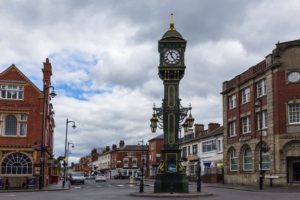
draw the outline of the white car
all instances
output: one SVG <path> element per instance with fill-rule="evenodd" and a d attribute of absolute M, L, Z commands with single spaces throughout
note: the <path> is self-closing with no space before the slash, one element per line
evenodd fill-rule
<path fill-rule="evenodd" d="M 106 182 L 106 178 L 105 175 L 101 174 L 97 175 L 96 174 L 95 181 L 96 182 Z"/>
<path fill-rule="evenodd" d="M 69 179 L 71 184 L 71 185 L 75 183 L 78 183 L 85 184 L 84 172 L 72 172 L 70 175 Z"/>

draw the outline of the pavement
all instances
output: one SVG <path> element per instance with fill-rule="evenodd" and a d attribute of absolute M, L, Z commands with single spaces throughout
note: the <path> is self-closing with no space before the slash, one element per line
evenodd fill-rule
<path fill-rule="evenodd" d="M 61 191 L 68 190 L 70 189 L 70 185 L 68 184 L 65 185 L 65 188 L 62 187 L 62 183 L 64 182 L 60 181 L 56 184 L 50 184 L 46 186 L 42 189 L 41 190 L 37 187 L 38 188 L 31 188 L 27 189 L 29 188 L 14 189 L 10 189 L 4 190 L 5 189 L 0 189 L 0 193 L 7 192 L 31 192 L 48 191 Z"/>
<path fill-rule="evenodd" d="M 264 185 L 264 186 L 263 190 L 260 190 L 258 186 L 241 185 L 233 184 L 210 183 L 209 183 L 202 183 L 201 187 L 222 188 L 227 189 L 238 190 L 254 192 L 260 192 L 281 193 L 300 193 L 300 185 L 282 186 L 281 187 L 277 186 L 270 187 L 269 185 Z M 71 189 L 69 184 L 65 184 L 65 188 L 62 187 L 62 181 L 60 181 L 56 184 L 50 184 L 47 186 L 40 190 L 38 188 L 34 189 L 12 189 L 6 190 L 0 189 L 0 193 L 7 192 L 29 192 L 50 191 L 63 191 Z M 149 186 L 154 184 L 152 183 L 154 183 L 152 179 L 149 179 L 145 180 L 145 186 Z M 190 182 L 189 184 L 194 187 L 196 186 L 196 182 Z M 134 185 L 139 185 L 138 182 L 135 182 Z"/>
<path fill-rule="evenodd" d="M 254 192 L 261 192 L 280 193 L 300 193 L 300 185 L 281 186 L 275 186 L 271 187 L 266 185 L 265 184 L 262 190 L 260 190 L 258 184 L 257 186 L 251 185 L 241 185 L 233 184 L 209 183 L 205 183 L 201 184 L 205 187 L 220 188 L 239 190 Z"/>

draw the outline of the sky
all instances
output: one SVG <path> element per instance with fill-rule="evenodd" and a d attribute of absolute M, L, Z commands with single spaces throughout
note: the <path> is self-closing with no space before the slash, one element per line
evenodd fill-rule
<path fill-rule="evenodd" d="M 42 63 L 49 57 L 53 70 L 52 83 L 58 95 L 52 99 L 55 111 L 55 130 L 54 153 L 56 157 L 64 154 L 66 119 L 75 121 L 77 128 L 73 130 L 70 123 L 68 130 L 68 140 L 76 145 L 71 151 L 70 162 L 77 162 L 79 158 L 88 154 L 92 149 L 118 144 L 121 139 L 127 144 L 136 144 L 142 140 L 146 141 L 161 134 L 161 130 L 151 134 L 150 121 L 153 104 L 160 105 L 163 97 L 163 85 L 158 76 L 159 55 L 158 50 L 158 41 L 168 29 L 170 14 L 174 12 L 175 28 L 187 41 L 185 56 L 186 68 L 185 75 L 180 83 L 180 95 L 182 105 L 186 107 L 191 103 L 193 115 L 196 123 L 207 124 L 214 121 L 223 125 L 222 112 L 222 82 L 229 80 L 250 67 L 260 62 L 274 49 L 277 42 L 300 39 L 300 1 L 294 0 L 222 0 L 70 0 L 0 0 L 0 72 L 14 64 L 41 89 L 42 83 Z"/>

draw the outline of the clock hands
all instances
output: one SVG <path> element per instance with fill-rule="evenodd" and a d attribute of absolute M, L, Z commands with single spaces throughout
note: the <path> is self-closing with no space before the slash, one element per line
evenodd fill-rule
<path fill-rule="evenodd" d="M 175 59 L 173 56 L 172 52 L 169 52 L 168 57 L 168 58 L 170 61 L 174 61 Z"/>
<path fill-rule="evenodd" d="M 180 57 L 179 52 L 177 50 L 171 49 L 169 51 L 168 49 L 166 53 L 165 54 L 165 58 L 167 63 L 170 64 L 175 64 L 179 61 Z"/>
<path fill-rule="evenodd" d="M 173 52 L 170 52 L 170 54 L 174 61 L 175 60 L 177 59 L 173 56 Z"/>

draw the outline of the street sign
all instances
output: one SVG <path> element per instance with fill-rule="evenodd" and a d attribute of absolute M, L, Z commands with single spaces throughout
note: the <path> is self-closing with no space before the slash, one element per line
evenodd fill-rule
<path fill-rule="evenodd" d="M 280 177 L 276 175 L 275 175 L 265 175 L 265 178 L 272 179 L 276 179 Z"/>

